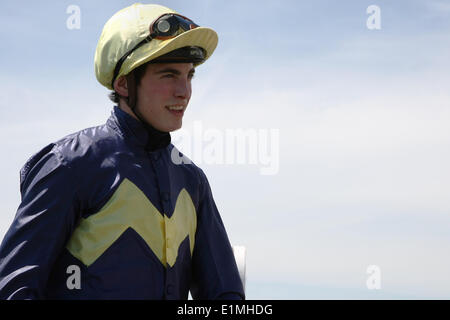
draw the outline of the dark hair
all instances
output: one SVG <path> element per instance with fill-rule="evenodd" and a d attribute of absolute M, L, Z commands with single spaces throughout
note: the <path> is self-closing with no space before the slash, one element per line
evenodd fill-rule
<path fill-rule="evenodd" d="M 136 81 L 136 85 L 139 85 L 141 81 L 141 80 L 145 74 L 146 68 L 149 63 L 149 62 L 146 63 L 138 67 L 133 70 L 135 75 Z M 108 95 L 109 99 L 113 102 L 117 104 L 119 103 L 120 99 L 121 96 L 115 91 L 111 91 Z"/>
<path fill-rule="evenodd" d="M 118 94 L 114 91 L 111 91 L 108 95 L 109 99 L 116 104 L 119 104 L 120 99 Z"/>

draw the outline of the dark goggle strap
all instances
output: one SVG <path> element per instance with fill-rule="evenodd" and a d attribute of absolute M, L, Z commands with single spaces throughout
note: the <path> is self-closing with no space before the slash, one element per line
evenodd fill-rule
<path fill-rule="evenodd" d="M 114 70 L 113 78 L 111 84 L 111 85 L 114 89 L 114 82 L 120 70 L 123 63 L 128 56 L 135 50 L 144 44 L 150 42 L 153 38 L 151 33 L 150 35 L 140 42 L 134 47 L 122 56 L 120 60 L 117 63 Z"/>

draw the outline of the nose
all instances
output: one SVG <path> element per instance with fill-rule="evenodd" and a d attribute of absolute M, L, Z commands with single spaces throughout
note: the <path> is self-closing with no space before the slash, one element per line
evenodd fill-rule
<path fill-rule="evenodd" d="M 180 99 L 183 99 L 189 101 L 191 94 L 191 82 L 188 80 L 190 79 L 179 79 L 177 82 L 175 89 L 175 96 Z"/>

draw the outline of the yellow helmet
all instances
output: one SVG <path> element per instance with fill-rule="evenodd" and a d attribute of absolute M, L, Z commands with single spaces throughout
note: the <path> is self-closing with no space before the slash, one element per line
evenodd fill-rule
<path fill-rule="evenodd" d="M 201 48 L 202 53 L 194 50 L 188 51 L 202 58 L 194 60 L 195 67 L 207 60 L 213 54 L 218 42 L 218 37 L 216 32 L 210 28 L 198 26 L 191 20 L 166 7 L 160 5 L 136 3 L 119 11 L 108 20 L 104 27 L 96 48 L 95 57 L 95 71 L 97 79 L 101 84 L 113 91 L 113 81 L 117 78 L 130 72 L 141 65 L 178 49 L 196 49 Z M 176 21 L 176 26 L 172 29 L 171 21 Z"/>

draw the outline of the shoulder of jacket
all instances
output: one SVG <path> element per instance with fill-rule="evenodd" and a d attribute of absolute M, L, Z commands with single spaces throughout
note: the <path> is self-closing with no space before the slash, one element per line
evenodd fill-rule
<path fill-rule="evenodd" d="M 87 128 L 68 135 L 55 142 L 55 150 L 59 155 L 64 165 L 73 166 L 78 162 L 87 160 L 88 161 L 101 157 L 101 155 L 106 153 L 114 148 L 118 137 L 120 137 L 117 133 L 105 124 Z"/>
<path fill-rule="evenodd" d="M 31 156 L 20 170 L 20 177 L 22 182 L 33 168 L 40 168 L 40 163 L 46 162 L 45 167 L 49 170 L 53 169 L 59 166 L 73 167 L 75 162 L 79 159 L 91 149 L 97 149 L 92 147 L 101 143 L 102 140 L 107 139 L 109 135 L 113 136 L 109 129 L 106 129 L 104 124 L 99 126 L 84 129 L 68 135 L 56 141 L 49 144 Z"/>

